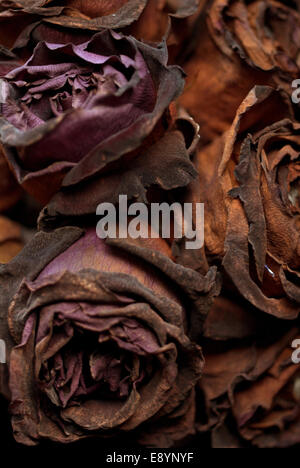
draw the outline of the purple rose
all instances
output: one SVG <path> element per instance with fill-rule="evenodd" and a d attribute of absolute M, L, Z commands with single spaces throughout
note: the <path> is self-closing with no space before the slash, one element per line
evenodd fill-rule
<path fill-rule="evenodd" d="M 167 67 L 167 53 L 165 45 L 155 48 L 141 43 L 132 38 L 106 30 L 92 37 L 89 41 L 79 44 L 62 44 L 41 42 L 37 45 L 31 58 L 22 66 L 12 71 L 7 75 L 3 85 L 5 100 L 1 110 L 3 117 L 0 121 L 0 135 L 5 147 L 7 157 L 23 187 L 43 202 L 47 202 L 59 189 L 62 185 L 66 188 L 98 177 L 103 172 L 107 173 L 113 163 L 123 167 L 136 166 L 137 159 L 147 162 L 147 157 L 161 158 L 160 166 L 156 167 L 156 179 L 169 168 L 168 179 L 181 170 L 183 175 L 179 181 L 176 175 L 175 187 L 185 185 L 190 180 L 192 171 L 188 158 L 187 138 L 174 127 L 174 120 L 168 112 L 171 101 L 177 97 L 183 86 L 183 73 L 178 67 Z M 148 156 L 149 151 L 163 138 L 165 151 L 163 168 L 161 147 L 154 151 L 160 155 Z"/>
<path fill-rule="evenodd" d="M 80 228 L 66 227 L 47 233 L 39 232 L 18 257 L 0 270 L 1 299 L 0 332 L 7 344 L 12 421 L 15 438 L 21 443 L 31 445 L 45 439 L 67 443 L 93 436 L 111 437 L 130 434 L 132 439 L 148 446 L 170 446 L 195 432 L 195 401 L 194 388 L 202 373 L 203 363 L 201 349 L 188 338 L 192 311 L 202 321 L 217 293 L 216 270 L 212 268 L 206 277 L 174 263 L 167 242 L 162 239 L 111 241 L 110 245 L 97 238 L 94 229 L 89 229 L 84 233 Z M 7 389 L 1 388 L 2 393 L 7 394 Z"/>

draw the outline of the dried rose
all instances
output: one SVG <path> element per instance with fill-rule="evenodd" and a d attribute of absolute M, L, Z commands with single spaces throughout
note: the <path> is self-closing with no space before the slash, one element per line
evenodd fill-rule
<path fill-rule="evenodd" d="M 33 0 L 29 2 L 25 0 L 14 1 L 0 0 L 0 42 L 10 48 L 16 43 L 16 39 L 25 38 L 39 23 L 48 26 L 53 25 L 65 30 L 69 28 L 83 30 L 98 31 L 104 28 L 119 29 L 127 28 L 128 32 L 135 34 L 137 38 L 153 41 L 161 41 L 167 33 L 170 17 L 177 21 L 195 13 L 198 7 L 199 0 L 108 0 L 86 1 L 76 0 L 58 1 L 45 0 L 41 1 Z"/>
<path fill-rule="evenodd" d="M 299 282 L 300 269 L 299 242 L 299 217 L 300 211 L 299 166 L 300 125 L 293 117 L 288 96 L 269 87 L 255 87 L 240 106 L 230 131 L 221 138 L 199 152 L 196 163 L 200 182 L 192 184 L 186 201 L 201 202 L 205 204 L 205 252 L 209 264 L 221 264 L 225 274 L 225 285 L 229 291 L 233 282 L 234 287 L 233 291 L 237 291 L 256 308 L 282 319 L 295 319 L 299 314 L 300 295 Z"/>
<path fill-rule="evenodd" d="M 23 66 L 11 72 L 6 76 L 2 109 L 3 116 L 0 120 L 0 134 L 9 161 L 23 187 L 42 202 L 47 202 L 60 186 L 76 188 L 88 179 L 89 196 L 92 200 L 88 210 L 93 212 L 97 204 L 96 200 L 102 192 L 99 183 L 99 173 L 108 173 L 113 165 L 114 175 L 130 168 L 137 180 L 148 179 L 139 184 L 147 185 L 156 184 L 164 188 L 186 185 L 191 179 L 193 171 L 188 152 L 194 138 L 174 127 L 173 117 L 169 113 L 169 106 L 183 88 L 182 72 L 178 67 L 167 66 L 167 46 L 155 48 L 139 42 L 132 38 L 106 30 L 97 34 L 88 42 L 78 45 L 70 44 L 62 45 L 42 42 L 38 44 L 31 59 Z"/>
<path fill-rule="evenodd" d="M 247 448 L 251 447 L 268 448 L 282 448 L 293 447 L 300 443 L 300 415 L 299 406 L 300 396 L 299 392 L 300 372 L 299 364 L 292 362 L 294 341 L 299 339 L 299 324 L 285 322 L 259 317 L 258 311 L 254 312 L 244 307 L 243 313 L 237 312 L 237 305 L 224 298 L 219 302 L 219 306 L 212 312 L 209 322 L 213 325 L 210 329 L 209 338 L 203 345 L 206 364 L 203 377 L 199 385 L 198 401 L 199 405 L 199 431 L 210 430 L 213 448 Z M 219 337 L 221 328 L 223 333 L 226 328 L 234 340 L 219 342 L 226 337 Z M 219 322 L 220 312 L 222 316 L 227 318 L 216 327 L 215 324 Z M 229 331 L 234 319 L 240 324 Z M 239 322 L 245 319 L 244 323 Z"/>
<path fill-rule="evenodd" d="M 121 28 L 127 26 L 139 18 L 146 5 L 147 0 L 111 0 L 85 1 L 69 0 L 66 2 L 56 2 L 49 0 L 40 1 L 33 0 L 29 2 L 26 0 L 14 1 L 0 0 L 0 43 L 8 47 L 13 47 L 17 38 L 30 30 L 43 20 L 44 24 L 56 24 L 71 28 L 87 29 L 95 31 L 99 31 L 103 28 Z"/>
<path fill-rule="evenodd" d="M 110 246 L 97 238 L 94 230 L 89 229 L 84 233 L 80 228 L 66 227 L 47 233 L 39 232 L 18 257 L 0 271 L 2 334 L 8 344 L 12 422 L 16 441 L 31 445 L 43 438 L 67 443 L 91 436 L 111 437 L 129 432 L 143 444 L 162 447 L 171 445 L 194 431 L 195 402 L 193 388 L 201 376 L 203 364 L 201 349 L 190 341 L 186 334 L 192 308 L 197 309 L 199 315 L 207 313 L 215 293 L 215 269 L 211 270 L 206 277 L 175 264 L 170 258 L 170 249 L 163 239 L 143 241 L 112 241 Z"/>
<path fill-rule="evenodd" d="M 290 6 L 290 2 L 280 2 L 273 0 L 254 1 L 234 0 L 214 0 L 208 10 L 207 18 L 201 17 L 198 27 L 193 31 L 194 36 L 190 37 L 189 44 L 185 47 L 184 68 L 188 75 L 187 87 L 181 102 L 201 126 L 201 134 L 203 141 L 210 141 L 216 136 L 221 134 L 228 129 L 241 102 L 254 85 L 271 85 L 276 87 L 278 84 L 291 94 L 292 90 L 291 85 L 292 81 L 300 75 L 299 63 L 300 37 L 300 14 L 298 10 Z"/>
<path fill-rule="evenodd" d="M 143 11 L 138 20 L 133 22 L 133 18 L 139 16 L 137 8 L 131 18 L 127 13 L 122 18 L 115 14 L 101 18 L 99 26 L 95 22 L 81 16 L 80 20 L 61 15 L 54 18 L 45 17 L 39 21 L 27 18 L 27 27 L 24 26 L 24 15 L 15 16 L 15 10 L 12 17 L 5 14 L 2 18 L 3 24 L 10 29 L 9 34 L 4 34 L 3 42 L 8 46 L 7 39 L 12 33 L 12 29 L 9 25 L 9 20 L 23 18 L 23 22 L 18 28 L 14 27 L 13 31 L 15 31 L 13 49 L 23 59 L 30 57 L 34 47 L 38 42 L 44 40 L 48 42 L 65 43 L 69 42 L 78 43 L 87 41 L 95 31 L 104 29 L 100 26 L 106 20 L 106 28 L 116 29 L 143 41 L 147 41 L 151 43 L 160 42 L 166 39 L 169 52 L 169 63 L 176 63 L 175 58 L 181 49 L 181 44 L 190 36 L 190 30 L 194 27 L 199 14 L 204 8 L 208 0 L 147 0 Z M 75 21 L 74 27 L 67 26 L 70 21 Z M 128 23 L 132 23 L 126 27 L 119 28 L 118 24 L 124 25 Z M 84 30 L 80 25 L 80 21 L 84 21 Z M 124 12 L 129 6 L 124 4 L 123 8 Z M 142 11 L 141 3 L 138 8 Z M 1 42 L 1 31 L 0 33 L 0 44 Z M 10 38 L 10 47 L 12 43 Z"/>

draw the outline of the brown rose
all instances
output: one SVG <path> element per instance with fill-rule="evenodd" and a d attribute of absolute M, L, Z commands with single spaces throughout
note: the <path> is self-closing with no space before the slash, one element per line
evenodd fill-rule
<path fill-rule="evenodd" d="M 201 375 L 203 364 L 201 349 L 190 341 L 187 335 L 192 311 L 202 319 L 207 314 L 216 291 L 215 268 L 204 277 L 173 262 L 167 243 L 160 239 L 146 241 L 112 241 L 110 246 L 96 237 L 95 228 L 86 231 L 73 227 L 64 227 L 48 233 L 39 232 L 18 257 L 0 270 L 1 304 L 1 335 L 7 343 L 10 379 L 12 424 L 16 441 L 31 445 L 44 438 L 66 443 L 93 436 L 111 437 L 130 433 L 133 439 L 149 446 L 166 447 L 194 432 L 195 412 L 194 388 Z"/>
<path fill-rule="evenodd" d="M 276 91 L 269 87 L 255 87 L 240 106 L 231 129 L 220 139 L 197 153 L 196 167 L 199 173 L 199 182 L 191 184 L 187 201 L 205 203 L 205 252 L 208 263 L 221 265 L 225 275 L 224 287 L 228 290 L 237 291 L 251 304 L 262 311 L 283 319 L 295 319 L 299 313 L 300 296 L 299 281 L 300 268 L 299 219 L 300 210 L 299 177 L 299 159 L 300 125 L 294 118 L 291 111 L 289 97 Z"/>
<path fill-rule="evenodd" d="M 294 79 L 299 78 L 300 14 L 298 10 L 289 5 L 294 2 L 281 2 L 274 0 L 255 1 L 235 0 L 214 0 L 208 10 L 207 16 L 201 15 L 198 26 L 194 31 L 184 49 L 184 56 L 180 57 L 188 76 L 186 91 L 181 100 L 182 104 L 201 125 L 203 142 L 208 142 L 228 129 L 242 100 L 255 85 L 279 85 L 291 94 L 291 84 Z"/>

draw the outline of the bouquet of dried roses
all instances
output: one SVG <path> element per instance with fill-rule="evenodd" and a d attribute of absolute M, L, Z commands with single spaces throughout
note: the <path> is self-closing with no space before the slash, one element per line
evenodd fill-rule
<path fill-rule="evenodd" d="M 0 389 L 3 426 L 9 422 L 10 445 L 63 447 L 84 441 L 102 452 L 108 447 L 157 448 L 294 448 L 300 445 L 300 119 L 299 99 L 300 71 L 300 5 L 298 1 L 262 0 L 67 0 L 0 0 L 0 212 Z"/>

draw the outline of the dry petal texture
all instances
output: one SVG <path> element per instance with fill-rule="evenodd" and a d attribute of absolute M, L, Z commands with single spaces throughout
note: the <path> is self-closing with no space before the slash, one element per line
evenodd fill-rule
<path fill-rule="evenodd" d="M 206 210 L 205 233 L 205 246 L 206 256 L 209 264 L 221 264 L 226 278 L 247 301 L 260 310 L 279 318 L 291 320 L 298 317 L 300 308 L 299 276 L 300 272 L 299 213 L 299 160 L 300 126 L 294 119 L 290 109 L 288 96 L 269 87 L 255 87 L 240 106 L 231 129 L 222 137 L 198 153 L 197 166 L 200 182 L 193 184 L 189 190 L 188 201 L 205 203 Z"/>
<path fill-rule="evenodd" d="M 197 11 L 199 0 L 99 0 L 35 1 L 22 0 L 17 2 L 0 0 L 0 42 L 7 47 L 11 47 L 15 44 L 17 38 L 24 37 L 39 24 L 45 25 L 63 31 L 70 29 L 80 31 L 84 30 L 98 31 L 104 28 L 119 29 L 124 29 L 141 39 L 160 42 L 168 31 L 169 22 L 171 17 L 178 22 L 191 15 Z"/>
<path fill-rule="evenodd" d="M 293 355 L 298 358 L 300 353 L 292 349 L 292 343 L 300 337 L 299 322 L 278 321 L 271 317 L 263 316 L 257 311 L 248 308 L 242 303 L 233 302 L 227 297 L 221 297 L 209 314 L 205 334 L 207 338 L 203 347 L 206 363 L 203 377 L 199 385 L 198 401 L 199 405 L 199 431 L 211 431 L 213 448 L 285 448 L 297 446 L 300 441 L 300 418 L 299 397 L 300 365 L 292 361 Z"/>
<path fill-rule="evenodd" d="M 300 23 L 300 13 L 291 2 L 267 0 L 262 1 L 226 0 L 214 0 L 207 10 L 207 14 L 199 17 L 198 27 L 193 30 L 193 35 L 184 47 L 185 57 L 181 57 L 188 76 L 187 88 L 181 102 L 201 126 L 203 141 L 210 141 L 228 129 L 241 102 L 254 85 L 279 85 L 291 94 L 291 82 L 299 77 Z"/>
<path fill-rule="evenodd" d="M 178 67 L 167 66 L 167 50 L 164 44 L 156 48 L 105 29 L 86 42 L 78 44 L 70 43 L 64 44 L 40 42 L 35 49 L 33 56 L 22 66 L 10 72 L 2 85 L 4 100 L 0 122 L 0 133 L 8 161 L 13 168 L 21 185 L 34 196 L 45 203 L 63 186 L 64 192 L 76 195 L 79 190 L 80 201 L 77 214 L 94 212 L 102 194 L 121 184 L 125 195 L 131 188 L 132 182 L 141 186 L 134 188 L 136 196 L 144 197 L 145 187 L 155 184 L 166 190 L 186 185 L 194 175 L 189 156 L 195 135 L 179 130 L 173 117 L 169 112 L 169 106 L 181 91 L 184 83 L 182 71 Z M 109 174 L 113 177 L 107 185 Z M 131 183 L 124 187 L 129 178 Z M 99 183 L 103 175 L 104 181 Z"/>
<path fill-rule="evenodd" d="M 2 336 L 6 336 L 9 363 L 12 423 L 15 437 L 21 443 L 32 445 L 44 438 L 66 443 L 93 436 L 111 437 L 130 433 L 133 439 L 149 446 L 167 447 L 194 433 L 195 413 L 194 387 L 201 377 L 203 362 L 201 348 L 191 342 L 187 336 L 191 310 L 203 316 L 208 312 L 216 291 L 216 269 L 210 270 L 206 277 L 175 264 L 171 259 L 168 245 L 161 239 L 145 241 L 112 241 L 110 246 L 97 238 L 94 230 L 89 229 L 84 233 L 80 228 L 66 227 L 47 233 L 41 232 L 31 241 L 17 258 L 1 270 L 1 312 Z"/>

